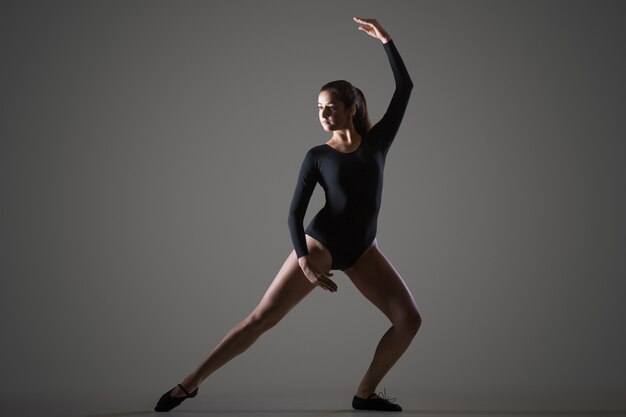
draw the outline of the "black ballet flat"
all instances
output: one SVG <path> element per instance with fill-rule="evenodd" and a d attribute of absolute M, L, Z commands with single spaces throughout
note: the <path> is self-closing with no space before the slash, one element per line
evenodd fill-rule
<path fill-rule="evenodd" d="M 165 411 L 169 411 L 181 404 L 184 400 L 188 398 L 192 398 L 196 396 L 198 392 L 198 386 L 190 395 L 181 384 L 177 385 L 185 392 L 186 396 L 182 397 L 175 398 L 170 395 L 174 388 L 162 395 L 154 409 L 156 411 L 160 412 Z"/>
<path fill-rule="evenodd" d="M 352 402 L 352 407 L 356 410 L 365 410 L 388 411 L 402 411 L 401 406 L 397 404 L 393 404 L 389 401 L 395 401 L 395 398 L 391 398 L 385 397 L 384 393 L 379 393 L 380 398 L 370 398 L 377 394 L 373 393 L 367 398 L 362 398 L 355 395 Z"/>

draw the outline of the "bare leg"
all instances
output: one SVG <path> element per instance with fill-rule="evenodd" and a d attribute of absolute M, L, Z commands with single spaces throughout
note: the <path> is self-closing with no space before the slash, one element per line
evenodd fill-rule
<path fill-rule="evenodd" d="M 413 333 L 391 326 L 383 336 L 380 341 L 377 347 L 372 361 L 368 369 L 362 379 L 357 390 L 356 395 L 362 398 L 367 398 L 374 393 L 379 383 L 404 352 L 412 340 L 415 333 Z M 374 398 L 380 398 L 377 394 Z"/>
<path fill-rule="evenodd" d="M 379 383 L 408 347 L 421 325 L 421 318 L 416 304 L 408 288 L 396 270 L 380 251 L 376 242 L 357 261 L 352 267 L 344 271 L 362 294 L 382 311 L 390 320 L 392 325 L 382 337 L 377 347 L 372 361 L 361 381 L 355 395 L 365 399 L 374 393 Z"/>
<path fill-rule="evenodd" d="M 316 287 L 306 277 L 298 264 L 296 254 L 293 250 L 284 263 L 259 303 L 248 316 L 229 330 L 223 338 L 195 370 L 188 375 L 181 383 L 187 391 L 191 392 L 216 370 L 238 355 L 246 350 L 266 331 L 275 325 L 297 304 Z M 320 261 L 325 260 L 327 255 L 320 252 L 319 248 L 311 246 L 309 252 L 311 257 L 317 257 Z M 182 397 L 186 394 L 177 386 L 172 392 L 172 397 Z"/>

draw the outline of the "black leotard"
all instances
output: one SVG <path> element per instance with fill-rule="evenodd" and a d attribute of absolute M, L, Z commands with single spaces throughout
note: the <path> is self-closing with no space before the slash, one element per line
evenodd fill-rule
<path fill-rule="evenodd" d="M 373 241 L 376 235 L 378 214 L 380 209 L 383 181 L 383 173 L 386 156 L 401 123 L 413 86 L 412 82 L 404 64 L 392 40 L 382 45 L 389 59 L 395 80 L 396 88 L 387 110 L 381 120 L 364 135 L 358 148 L 352 152 L 346 153 L 337 150 L 327 144 L 318 145 L 308 150 L 302 163 L 289 211 L 288 222 L 292 242 L 298 258 L 308 254 L 303 225 L 304 216 L 316 183 L 320 183 L 325 193 L 325 206 L 312 218 L 305 233 L 318 240 L 328 248 L 332 257 L 332 269 L 343 270 L 353 265 Z"/>

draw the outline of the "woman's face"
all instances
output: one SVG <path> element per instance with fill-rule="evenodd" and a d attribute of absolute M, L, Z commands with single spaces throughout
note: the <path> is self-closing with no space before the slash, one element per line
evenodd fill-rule
<path fill-rule="evenodd" d="M 330 131 L 349 128 L 353 112 L 351 114 L 346 111 L 343 102 L 334 98 L 330 92 L 326 91 L 322 91 L 319 95 L 318 100 L 318 109 L 320 122 L 325 131 Z"/>

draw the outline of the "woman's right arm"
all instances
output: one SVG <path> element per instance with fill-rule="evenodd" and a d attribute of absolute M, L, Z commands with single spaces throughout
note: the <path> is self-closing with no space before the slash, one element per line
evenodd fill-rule
<path fill-rule="evenodd" d="M 289 210 L 288 221 L 292 242 L 298 259 L 298 263 L 304 274 L 309 281 L 325 290 L 332 292 L 337 292 L 337 285 L 329 278 L 334 275 L 329 271 L 322 271 L 313 263 L 309 259 L 309 254 L 306 242 L 303 224 L 304 217 L 312 194 L 316 185 L 320 178 L 320 174 L 318 165 L 316 161 L 314 150 L 310 149 L 305 156 L 303 160 Z"/>
<path fill-rule="evenodd" d="M 319 180 L 319 171 L 313 149 L 310 149 L 306 154 L 302 162 L 289 210 L 288 218 L 288 222 L 292 243 L 296 252 L 297 257 L 301 258 L 309 253 L 307 248 L 303 223 L 304 217 L 312 194 L 316 185 Z"/>

